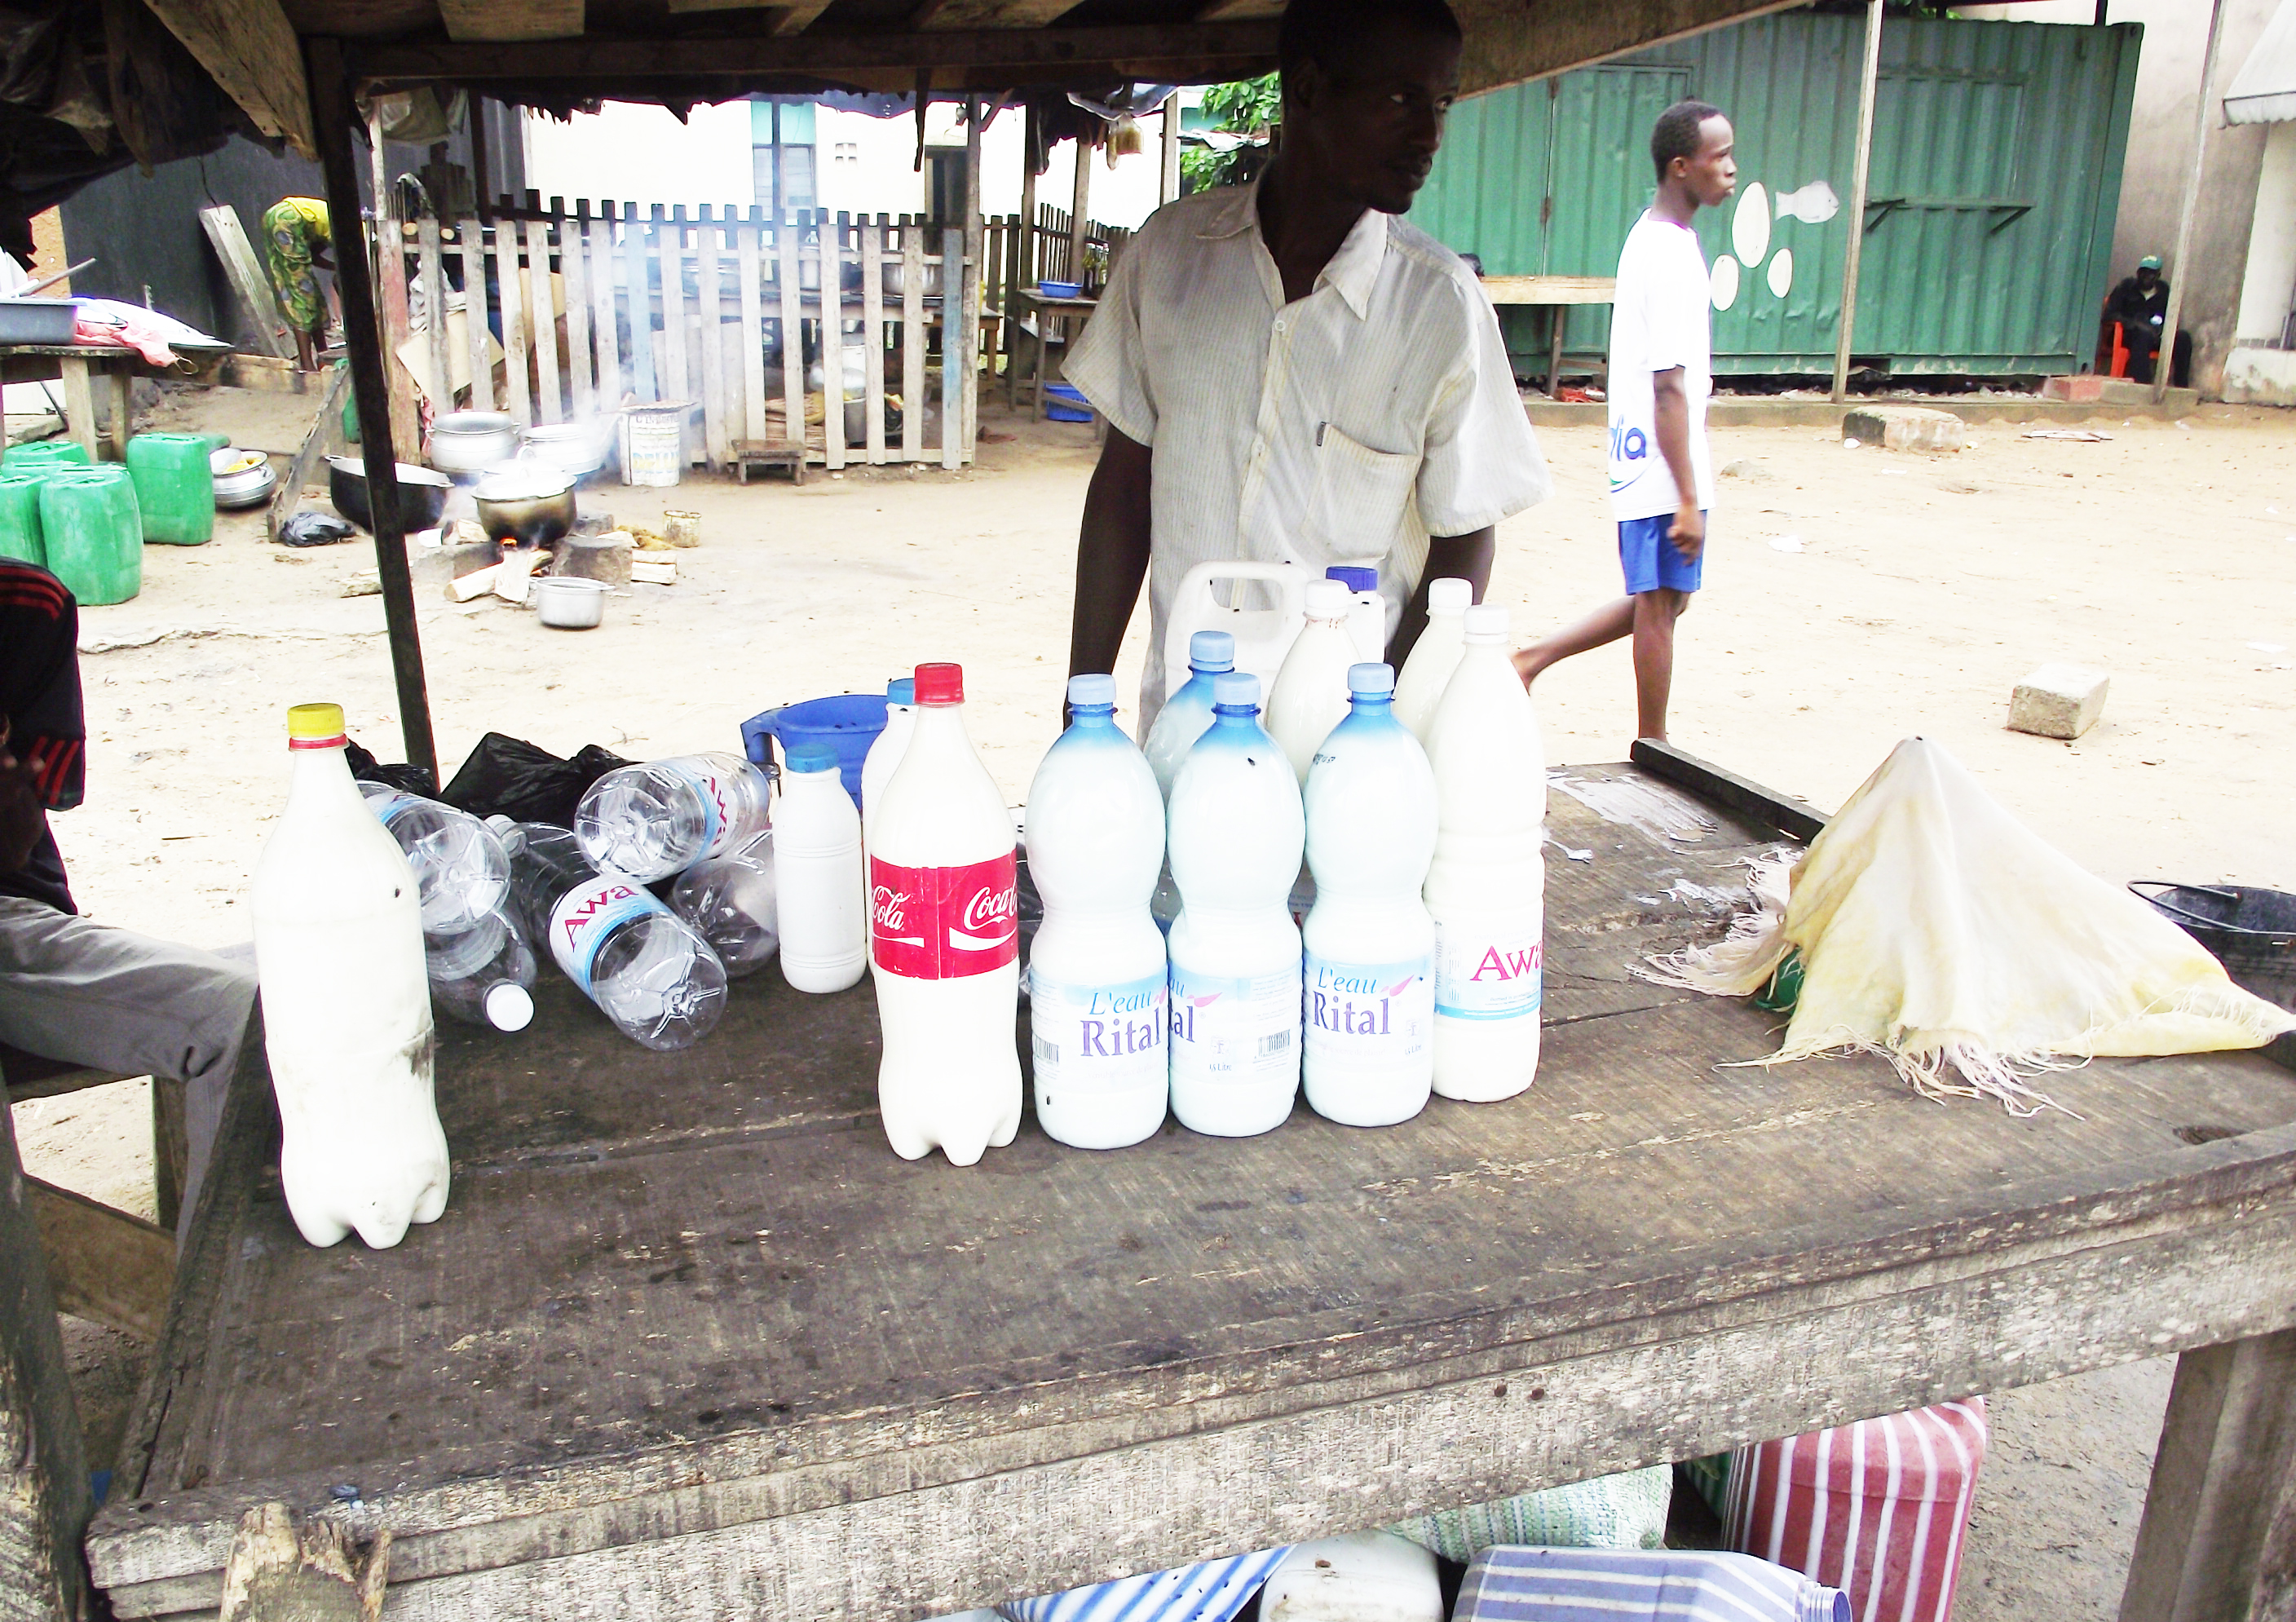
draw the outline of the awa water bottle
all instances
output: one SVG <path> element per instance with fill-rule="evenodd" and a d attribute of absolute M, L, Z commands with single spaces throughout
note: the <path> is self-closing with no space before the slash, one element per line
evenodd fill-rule
<path fill-rule="evenodd" d="M 1300 868 L 1305 832 L 1299 785 L 1282 750 L 1258 722 L 1259 680 L 1237 671 L 1214 678 L 1215 722 L 1191 751 L 1176 780 L 1168 819 L 1170 860 L 1183 903 L 1169 936 L 1172 1109 L 1183 1124 L 1200 1132 L 1244 1137 L 1272 1130 L 1287 1117 L 1299 1085 L 1302 943 L 1285 901 Z"/>
<path fill-rule="evenodd" d="M 649 1050 L 670 1052 L 690 1047 L 714 1028 L 726 1007 L 726 971 L 707 942 L 629 875 L 594 869 L 569 829 L 496 817 L 487 819 L 510 852 L 513 896 L 531 939 L 546 943 L 558 967 L 622 1033 Z"/>
<path fill-rule="evenodd" d="M 774 884 L 783 975 L 794 990 L 817 994 L 835 993 L 857 984 L 869 966 L 861 819 L 842 784 L 835 751 L 827 744 L 808 743 L 787 750 L 781 781 L 781 801 L 773 844 Z"/>
<path fill-rule="evenodd" d="M 1394 703 L 1395 718 L 1425 746 L 1435 708 L 1458 663 L 1464 646 L 1464 614 L 1473 602 L 1473 586 L 1467 580 L 1446 577 L 1429 582 L 1426 624 L 1397 678 Z"/>
<path fill-rule="evenodd" d="M 988 1148 L 1008 1145 L 1018 1131 L 1023 1097 L 1015 1035 L 1019 984 L 1015 845 L 1012 816 L 964 729 L 962 670 L 952 663 L 916 666 L 913 733 L 872 822 L 875 843 L 869 854 L 873 962 L 883 1049 L 879 1089 L 881 1113 L 890 1146 L 904 1158 L 917 1159 L 939 1146 L 955 1165 L 974 1165 Z"/>
<path fill-rule="evenodd" d="M 301 704 L 288 711 L 291 781 L 286 804 L 256 864 L 250 902 L 269 1068 L 282 1120 L 281 1181 L 297 1229 L 314 1246 L 332 1246 L 352 1230 L 375 1248 L 397 1245 L 410 1224 L 436 1221 L 447 1202 L 450 1162 L 433 1091 L 433 1033 L 417 879 L 398 844 L 368 810 L 348 771 L 342 709 L 334 704 Z"/>
<path fill-rule="evenodd" d="M 365 804 L 398 843 L 417 878 L 423 929 L 429 935 L 457 934 L 501 906 L 508 889 L 508 860 L 497 837 L 478 819 L 443 803 L 377 783 L 360 781 L 357 786 Z"/>
<path fill-rule="evenodd" d="M 769 830 L 734 852 L 696 863 L 677 878 L 668 900 L 672 910 L 703 936 L 718 956 L 729 980 L 741 978 L 764 966 L 779 949 L 778 912 L 773 860 L 773 835 Z"/>
<path fill-rule="evenodd" d="M 1543 827 L 1546 793 L 1543 751 L 1532 704 L 1508 657 L 1508 615 L 1505 608 L 1484 604 L 1464 611 L 1463 654 L 1434 714 L 1427 748 L 1437 786 L 1439 835 L 1423 894 L 1436 930 L 1434 1091 L 1450 1099 L 1485 1102 L 1511 1097 L 1532 1084 L 1538 1058 L 1543 992 Z"/>
<path fill-rule="evenodd" d="M 767 780 L 755 766 L 734 753 L 714 752 L 670 757 L 614 770 L 597 778 L 576 809 L 574 833 L 591 866 L 648 884 L 674 876 L 701 860 L 726 853 L 747 844 L 767 827 Z"/>
<path fill-rule="evenodd" d="M 538 963 L 521 927 L 510 916 L 506 905 L 484 914 L 459 933 L 425 935 L 427 973 L 433 1008 L 464 1022 L 512 1033 L 524 1029 L 531 1022 L 534 1008 L 531 993 L 538 977 Z"/>
<path fill-rule="evenodd" d="M 1198 631 L 1189 638 L 1190 679 L 1165 702 L 1145 741 L 1144 753 L 1164 803 L 1168 805 L 1172 784 L 1187 753 L 1212 722 L 1212 682 L 1216 676 L 1234 670 L 1234 637 L 1226 631 Z"/>
<path fill-rule="evenodd" d="M 1303 926 L 1303 1087 L 1310 1106 L 1328 1119 L 1356 1127 L 1391 1125 L 1420 1113 L 1430 1095 L 1433 1066 L 1433 923 L 1421 896 L 1438 836 L 1436 782 L 1423 749 L 1392 716 L 1393 672 L 1385 663 L 1358 663 L 1349 672 L 1352 712 L 1328 736 L 1312 767 L 1304 796 L 1307 860 L 1316 882 L 1316 899 Z"/>
<path fill-rule="evenodd" d="M 1349 630 L 1361 662 L 1382 663 L 1386 655 L 1387 622 L 1386 605 L 1379 588 L 1379 572 L 1375 566 L 1336 565 L 1327 567 L 1324 577 L 1342 584 L 1349 593 Z"/>
<path fill-rule="evenodd" d="M 1054 1140 L 1080 1149 L 1114 1149 L 1142 1141 L 1162 1125 L 1169 1096 L 1166 943 L 1149 910 L 1164 852 L 1164 803 L 1147 761 L 1114 720 L 1116 691 L 1111 675 L 1071 676 L 1066 690 L 1073 722 L 1046 754 L 1028 791 L 1025 836 L 1029 869 L 1044 903 L 1044 917 L 1033 941 L 1028 967 L 1034 1095 L 1038 1123 Z"/>
<path fill-rule="evenodd" d="M 1324 580 L 1308 582 L 1306 597 L 1306 622 L 1285 657 L 1267 698 L 1266 728 L 1293 765 L 1296 784 L 1303 786 L 1316 751 L 1327 735 L 1349 712 L 1348 670 L 1360 660 L 1348 626 L 1351 605 L 1348 587 L 1336 580 Z"/>

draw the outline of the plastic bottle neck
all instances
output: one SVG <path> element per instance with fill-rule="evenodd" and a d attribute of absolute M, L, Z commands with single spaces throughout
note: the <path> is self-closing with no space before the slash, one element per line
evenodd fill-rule
<path fill-rule="evenodd" d="M 303 807 L 322 806 L 331 809 L 355 808 L 364 816 L 372 816 L 349 772 L 345 747 L 340 744 L 292 749 L 288 809 L 290 814 Z"/>
<path fill-rule="evenodd" d="M 1393 707 L 1392 693 L 1356 693 L 1351 695 L 1351 715 L 1357 717 L 1391 718 Z"/>
<path fill-rule="evenodd" d="M 1071 707 L 1071 730 L 1106 732 L 1115 730 L 1113 705 L 1087 704 Z"/>
<path fill-rule="evenodd" d="M 1258 722 L 1259 712 L 1256 706 L 1228 706 L 1214 704 L 1215 726 L 1240 731 L 1256 731 L 1259 729 Z"/>
<path fill-rule="evenodd" d="M 1189 667 L 1193 675 L 1208 682 L 1216 676 L 1233 672 L 1234 668 L 1233 661 L 1229 660 L 1215 664 L 1203 663 L 1192 661 Z"/>

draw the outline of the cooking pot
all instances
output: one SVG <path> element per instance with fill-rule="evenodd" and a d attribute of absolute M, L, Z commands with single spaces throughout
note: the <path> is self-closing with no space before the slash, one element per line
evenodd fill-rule
<path fill-rule="evenodd" d="M 452 483 L 445 474 L 416 465 L 395 464 L 400 495 L 402 529 L 409 532 L 438 527 Z M 329 495 L 339 514 L 371 533 L 373 526 L 367 480 L 363 458 L 347 456 L 330 456 Z"/>
<path fill-rule="evenodd" d="M 228 448 L 216 451 L 209 457 L 215 504 L 221 510 L 237 510 L 261 505 L 275 490 L 278 478 L 263 453 Z"/>
<path fill-rule="evenodd" d="M 542 624 L 566 629 L 592 629 L 602 623 L 603 598 L 608 588 L 602 582 L 578 576 L 549 576 L 534 582 L 534 596 Z"/>
<path fill-rule="evenodd" d="M 521 460 L 571 474 L 578 481 L 601 469 L 606 458 L 605 433 L 590 423 L 537 425 L 524 431 Z"/>
<path fill-rule="evenodd" d="M 523 461 L 482 476 L 473 492 L 479 521 L 491 540 L 513 541 L 523 547 L 548 547 L 571 531 L 578 516 L 573 490 L 574 475 Z"/>
<path fill-rule="evenodd" d="M 434 466 L 449 473 L 480 472 L 510 460 L 517 452 L 518 433 L 514 420 L 507 414 L 473 410 L 447 413 L 435 421 L 430 432 L 430 459 Z"/>

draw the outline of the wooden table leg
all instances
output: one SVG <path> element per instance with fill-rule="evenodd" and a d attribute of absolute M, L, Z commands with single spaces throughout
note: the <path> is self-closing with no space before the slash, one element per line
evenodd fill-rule
<path fill-rule="evenodd" d="M 1564 328 L 1568 315 L 1567 306 L 1550 306 L 1551 318 L 1550 365 L 1546 383 L 1546 391 L 1550 399 L 1560 399 L 1560 370 L 1563 348 Z"/>
<path fill-rule="evenodd" d="M 59 362 L 64 392 L 68 434 L 84 448 L 92 462 L 100 457 L 92 382 L 87 360 L 78 357 L 63 357 Z"/>
<path fill-rule="evenodd" d="M 107 374 L 111 393 L 111 405 L 109 437 L 112 450 L 111 460 L 125 463 L 127 443 L 132 432 L 132 375 L 126 370 L 114 368 Z"/>
<path fill-rule="evenodd" d="M 2284 1622 L 2296 1615 L 2296 1329 L 2190 1351 L 2180 1356 L 2120 1614 L 2120 1622 Z"/>

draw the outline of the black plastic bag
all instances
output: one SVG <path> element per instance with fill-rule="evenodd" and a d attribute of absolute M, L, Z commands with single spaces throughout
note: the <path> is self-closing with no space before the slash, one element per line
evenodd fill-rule
<path fill-rule="evenodd" d="M 410 763 L 383 763 L 354 740 L 347 742 L 347 760 L 355 780 L 373 782 L 430 799 L 439 798 L 436 778 L 429 769 Z"/>
<path fill-rule="evenodd" d="M 278 537 L 283 545 L 299 548 L 335 544 L 353 539 L 358 531 L 345 519 L 308 509 L 295 514 L 282 524 Z"/>
<path fill-rule="evenodd" d="M 480 818 L 500 813 L 516 820 L 571 827 L 579 800 L 591 785 L 608 771 L 632 762 L 596 745 L 586 746 L 570 760 L 561 759 L 529 742 L 490 732 L 482 738 L 439 796 L 447 803 Z"/>

